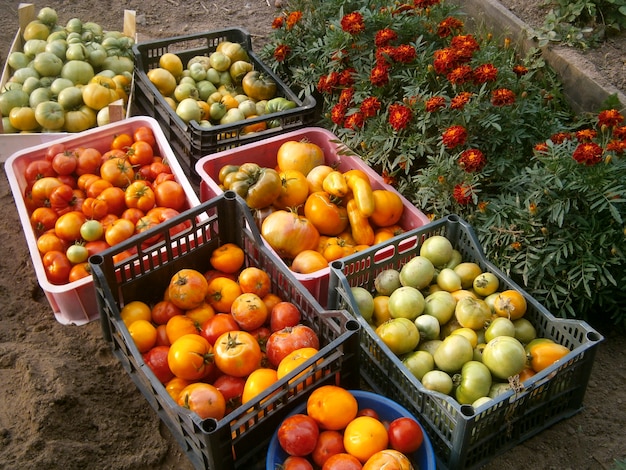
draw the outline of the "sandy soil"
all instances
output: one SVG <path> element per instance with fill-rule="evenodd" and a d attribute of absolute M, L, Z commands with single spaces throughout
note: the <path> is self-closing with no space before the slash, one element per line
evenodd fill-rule
<path fill-rule="evenodd" d="M 0 236 L 2 240 L 0 259 L 0 295 L 2 299 L 0 314 L 0 417 L 0 469 L 182 469 L 190 469 L 191 465 L 176 442 L 110 352 L 108 344 L 103 340 L 98 321 L 82 326 L 64 326 L 57 322 L 37 282 L 4 171 L 0 177 Z M 555 469 L 611 469 L 615 459 L 626 459 L 624 422 L 626 422 L 623 385 L 626 380 L 626 338 L 603 329 L 606 339 L 598 349 L 582 412 L 554 426 L 492 461 L 486 469 L 536 468 Z M 72 2 L 65 0 L 52 0 L 38 6 L 50 6 L 56 9 L 62 21 L 75 17 L 99 22 L 108 29 L 120 29 L 123 8 L 136 9 L 139 38 L 169 37 L 236 26 L 246 27 L 253 35 L 255 48 L 259 48 L 270 29 L 271 20 L 278 10 L 264 0 L 198 1 L 148 1 Z M 4 62 L 17 25 L 17 1 L 1 0 L 0 61 Z M 615 78 L 624 82 L 623 70 Z M 534 4 L 525 0 L 521 4 Z"/>

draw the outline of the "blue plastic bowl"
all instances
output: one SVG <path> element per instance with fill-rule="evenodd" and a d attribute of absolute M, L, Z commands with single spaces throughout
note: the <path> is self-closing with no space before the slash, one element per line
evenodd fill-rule
<path fill-rule="evenodd" d="M 412 417 L 417 420 L 408 410 L 399 404 L 383 396 L 371 392 L 358 390 L 349 390 L 357 400 L 360 409 L 369 408 L 374 409 L 378 414 L 381 420 L 390 421 L 405 416 Z M 422 426 L 423 438 L 423 443 L 419 450 L 408 456 L 412 462 L 418 465 L 420 470 L 436 470 L 436 462 L 433 448 L 428 436 Z M 288 455 L 284 452 L 279 443 L 276 431 L 272 437 L 268 449 L 266 460 L 266 470 L 276 470 L 278 466 L 284 462 Z M 294 409 L 290 415 L 306 412 L 306 403 L 303 403 Z"/>

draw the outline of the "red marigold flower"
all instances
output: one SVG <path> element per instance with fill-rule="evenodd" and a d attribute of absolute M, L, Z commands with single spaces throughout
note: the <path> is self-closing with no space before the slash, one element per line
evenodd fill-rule
<path fill-rule="evenodd" d="M 445 48 L 434 51 L 434 60 L 433 64 L 435 71 L 439 74 L 445 74 L 455 68 L 459 64 L 457 55 L 456 51 L 450 48 Z"/>
<path fill-rule="evenodd" d="M 276 61 L 279 62 L 283 62 L 289 54 L 291 52 L 291 48 L 287 45 L 282 44 L 282 45 L 277 46 L 275 50 L 273 55 Z"/>
<path fill-rule="evenodd" d="M 339 83 L 339 74 L 336 72 L 332 72 L 327 75 L 320 77 L 317 86 L 318 91 L 322 93 L 326 92 L 327 93 L 332 93 L 334 89 Z"/>
<path fill-rule="evenodd" d="M 285 18 L 282 16 L 278 16 L 280 17 L 275 17 L 272 23 L 272 26 L 270 26 L 274 29 L 280 29 L 284 24 Z"/>
<path fill-rule="evenodd" d="M 431 6 L 435 5 L 439 3 L 439 0 L 414 0 L 414 3 L 415 7 L 422 8 L 427 8 Z"/>
<path fill-rule="evenodd" d="M 344 121 L 347 110 L 347 107 L 343 104 L 339 103 L 335 105 L 334 105 L 332 109 L 331 110 L 331 119 L 335 124 L 339 125 Z"/>
<path fill-rule="evenodd" d="M 378 87 L 386 85 L 389 81 L 389 64 L 380 63 L 373 68 L 370 74 L 370 81 L 373 85 Z"/>
<path fill-rule="evenodd" d="M 462 92 L 457 95 L 451 99 L 451 106 L 450 104 L 451 109 L 455 109 L 459 110 L 464 108 L 464 106 L 468 103 L 472 96 L 472 92 Z"/>
<path fill-rule="evenodd" d="M 546 143 L 544 142 L 540 143 L 539 143 L 534 146 L 534 151 L 538 153 L 547 153 L 548 149 L 548 147 Z"/>
<path fill-rule="evenodd" d="M 344 123 L 344 127 L 349 129 L 356 130 L 363 127 L 364 118 L 361 112 L 356 112 L 346 117 Z"/>
<path fill-rule="evenodd" d="M 451 41 L 450 48 L 451 48 L 457 51 L 457 56 L 461 62 L 466 62 L 471 59 L 474 52 L 480 49 L 480 47 L 478 43 L 472 35 L 458 35 L 453 37 Z"/>
<path fill-rule="evenodd" d="M 289 13 L 288 17 L 287 15 L 286 26 L 287 30 L 291 30 L 302 17 L 303 15 L 301 11 L 296 11 Z"/>
<path fill-rule="evenodd" d="M 447 17 L 439 23 L 437 33 L 438 37 L 444 38 L 450 36 L 453 32 L 457 31 L 461 31 L 464 26 L 463 22 L 457 18 L 453 17 Z"/>
<path fill-rule="evenodd" d="M 469 149 L 462 152 L 458 160 L 459 165 L 467 172 L 470 173 L 482 170 L 486 163 L 486 159 L 484 155 L 481 150 L 475 149 Z"/>
<path fill-rule="evenodd" d="M 489 64 L 482 64 L 477 67 L 476 68 L 473 73 L 473 78 L 475 83 L 478 84 L 495 81 L 497 77 L 498 73 L 498 69 L 492 64 L 488 63 Z"/>
<path fill-rule="evenodd" d="M 560 132 L 553 134 L 550 138 L 550 139 L 553 143 L 558 144 L 562 143 L 566 140 L 571 140 L 571 134 L 567 132 Z"/>
<path fill-rule="evenodd" d="M 613 136 L 617 139 L 625 140 L 626 138 L 626 126 L 618 126 L 613 128 Z"/>
<path fill-rule="evenodd" d="M 589 166 L 599 163 L 602 159 L 602 155 L 603 151 L 601 147 L 597 144 L 592 142 L 586 142 L 578 145 L 574 151 L 572 157 L 579 163 Z"/>
<path fill-rule="evenodd" d="M 467 65 L 462 65 L 455 68 L 450 72 L 446 76 L 450 83 L 458 85 L 465 83 L 469 81 L 473 78 L 473 72 L 471 67 Z"/>
<path fill-rule="evenodd" d="M 445 98 L 440 96 L 430 97 L 426 102 L 425 107 L 426 112 L 434 112 L 441 108 L 445 107 L 446 103 Z"/>
<path fill-rule="evenodd" d="M 341 91 L 339 99 L 339 103 L 343 104 L 348 107 L 351 106 L 354 95 L 355 92 L 353 88 L 346 88 Z"/>
<path fill-rule="evenodd" d="M 354 76 L 355 70 L 352 68 L 348 68 L 340 72 L 338 81 L 340 86 L 348 86 L 348 87 L 353 85 L 355 81 Z"/>
<path fill-rule="evenodd" d="M 341 20 L 341 26 L 344 31 L 350 34 L 355 35 L 360 33 L 365 30 L 365 26 L 362 14 L 359 12 L 353 12 L 344 16 Z"/>
<path fill-rule="evenodd" d="M 464 205 L 469 204 L 472 200 L 473 189 L 470 185 L 456 184 L 453 190 L 453 197 L 459 204 Z"/>
<path fill-rule="evenodd" d="M 393 52 L 394 48 L 391 46 L 382 46 L 377 48 L 375 54 L 375 60 L 377 64 L 386 64 L 393 60 Z"/>
<path fill-rule="evenodd" d="M 409 63 L 413 61 L 416 56 L 416 52 L 414 47 L 410 45 L 406 44 L 402 44 L 391 50 L 391 54 L 392 58 L 397 62 L 402 63 Z"/>
<path fill-rule="evenodd" d="M 375 35 L 374 43 L 376 47 L 381 47 L 389 45 L 389 43 L 397 38 L 397 33 L 389 28 L 384 28 L 384 29 L 377 31 Z"/>
<path fill-rule="evenodd" d="M 390 185 L 394 186 L 396 182 L 396 178 L 388 173 L 387 170 L 383 170 L 382 174 L 381 175 L 384 183 Z"/>
<path fill-rule="evenodd" d="M 409 107 L 399 104 L 393 104 L 389 106 L 389 116 L 388 120 L 390 124 L 394 130 L 399 131 L 407 127 L 408 124 L 412 117 L 412 113 Z"/>
<path fill-rule="evenodd" d="M 513 72 L 519 77 L 520 77 L 528 73 L 528 69 L 524 66 L 520 65 L 515 65 L 513 68 Z"/>
<path fill-rule="evenodd" d="M 575 135 L 577 140 L 583 142 L 583 141 L 587 142 L 592 140 L 597 137 L 597 131 L 593 129 L 587 128 L 588 129 L 583 129 L 576 132 Z"/>
<path fill-rule="evenodd" d="M 381 105 L 380 101 L 375 97 L 368 97 L 361 103 L 360 108 L 360 112 L 363 114 L 364 118 L 374 117 L 380 109 Z"/>
<path fill-rule="evenodd" d="M 497 89 L 492 91 L 491 98 L 491 103 L 495 106 L 501 106 L 512 105 L 515 101 L 515 93 L 511 90 L 504 88 L 500 88 L 502 89 Z"/>
<path fill-rule="evenodd" d="M 617 153 L 615 154 L 622 155 L 626 150 L 626 141 L 624 140 L 612 140 L 607 144 L 606 149 L 607 151 L 611 151 Z"/>
<path fill-rule="evenodd" d="M 601 127 L 605 126 L 608 127 L 614 127 L 621 123 L 625 118 L 615 109 L 610 110 L 605 110 L 600 112 L 598 116 L 598 122 Z"/>
<path fill-rule="evenodd" d="M 464 126 L 458 125 L 453 125 L 445 130 L 442 135 L 442 140 L 445 147 L 449 148 L 453 148 L 459 145 L 463 145 L 466 141 L 467 137 L 467 131 Z"/>

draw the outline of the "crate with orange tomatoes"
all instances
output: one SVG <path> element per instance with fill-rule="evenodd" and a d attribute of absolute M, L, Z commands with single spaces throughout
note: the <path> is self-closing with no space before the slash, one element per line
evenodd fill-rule
<path fill-rule="evenodd" d="M 297 279 L 324 305 L 327 298 L 329 263 L 362 248 L 396 236 L 402 232 L 421 227 L 430 222 L 426 215 L 388 184 L 357 155 L 348 148 L 330 131 L 315 126 L 300 129 L 204 157 L 197 162 L 196 170 L 200 178 L 200 198 L 205 200 L 223 192 L 228 178 L 241 179 L 232 187 L 248 197 L 247 202 L 253 209 L 265 243 L 279 256 Z M 375 214 L 361 215 L 354 195 L 363 189 L 367 192 L 365 199 L 372 203 L 375 197 L 379 207 Z M 348 184 L 349 179 L 357 186 L 356 193 Z M 302 230 L 288 229 L 295 222 L 303 222 L 295 225 Z"/>
<path fill-rule="evenodd" d="M 584 321 L 557 318 L 486 258 L 471 225 L 456 215 L 451 215 L 331 264 L 328 306 L 349 310 L 361 323 L 361 377 L 374 391 L 398 401 L 418 418 L 432 441 L 439 468 L 479 468 L 493 458 L 552 425 L 581 411 L 597 347 L 604 338 Z"/>
<path fill-rule="evenodd" d="M 301 98 L 284 83 L 252 50 L 251 36 L 242 28 L 225 29 L 138 43 L 134 47 L 136 66 L 134 105 L 140 113 L 151 116 L 158 120 L 174 150 L 180 157 L 188 175 L 196 182 L 195 164 L 204 156 L 309 125 L 317 119 L 318 110 L 313 95 Z"/>
<path fill-rule="evenodd" d="M 91 275 L 87 268 L 87 257 L 198 204 L 199 200 L 155 120 L 148 117 L 134 117 L 79 133 L 65 135 L 52 143 L 32 146 L 13 153 L 4 164 L 38 281 L 59 323 L 81 325 L 98 318 L 98 308 Z"/>
<path fill-rule="evenodd" d="M 262 243 L 249 209 L 235 193 L 229 191 L 185 212 L 165 223 L 90 258 L 105 337 L 137 386 L 176 438 L 194 466 L 199 469 L 253 468 L 264 460 L 270 436 L 289 412 L 302 403 L 313 389 L 325 384 L 339 384 L 346 387 L 358 387 L 359 323 L 344 310 L 325 310 Z M 151 246 L 145 242 L 159 233 L 168 240 Z M 212 397 L 210 408 L 201 397 Z M 181 226 L 186 228 L 171 235 L 173 228 Z M 263 356 L 259 344 L 265 345 Z"/>

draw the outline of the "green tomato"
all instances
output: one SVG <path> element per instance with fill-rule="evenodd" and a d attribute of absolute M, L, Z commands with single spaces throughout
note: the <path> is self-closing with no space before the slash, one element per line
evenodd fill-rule
<path fill-rule="evenodd" d="M 89 258 L 89 253 L 87 249 L 84 245 L 80 244 L 74 244 L 69 247 L 66 251 L 66 255 L 69 261 L 73 264 L 77 264 L 85 262 Z"/>
<path fill-rule="evenodd" d="M 408 369 L 418 380 L 422 380 L 423 376 L 428 372 L 434 370 L 434 360 L 432 354 L 426 351 L 420 350 L 409 352 L 402 360 L 403 363 Z"/>
<path fill-rule="evenodd" d="M 423 313 L 425 304 L 424 297 L 418 289 L 410 286 L 403 286 L 394 290 L 389 297 L 388 305 L 389 313 L 392 318 L 406 318 L 413 321 Z"/>
<path fill-rule="evenodd" d="M 38 104 L 35 109 L 35 117 L 40 126 L 44 129 L 49 130 L 59 130 L 63 128 L 65 120 L 65 111 L 62 105 L 54 101 L 43 101 Z"/>
<path fill-rule="evenodd" d="M 464 364 L 460 374 L 455 375 L 453 379 L 458 384 L 455 391 L 456 400 L 461 404 L 470 404 L 482 397 L 488 396 L 492 381 L 491 372 L 483 363 L 471 360 Z"/>
<path fill-rule="evenodd" d="M 419 332 L 413 321 L 406 318 L 393 318 L 383 323 L 376 328 L 376 333 L 392 352 L 398 356 L 411 352 L 418 346 L 420 338 Z"/>
<path fill-rule="evenodd" d="M 446 337 L 441 344 L 434 352 L 434 358 L 436 366 L 444 372 L 453 373 L 460 371 L 463 365 L 467 362 L 473 359 L 474 351 L 470 340 L 464 336 L 459 334 L 455 334 Z"/>
<path fill-rule="evenodd" d="M 91 241 L 95 241 L 101 239 L 104 233 L 104 229 L 101 223 L 97 220 L 88 220 L 83 223 L 80 229 L 80 233 L 82 238 L 87 242 Z"/>
<path fill-rule="evenodd" d="M 526 364 L 526 352 L 523 345 L 516 339 L 510 336 L 498 336 L 487 343 L 483 351 L 482 358 L 483 362 L 489 369 L 494 377 L 505 380 L 520 373 Z"/>

